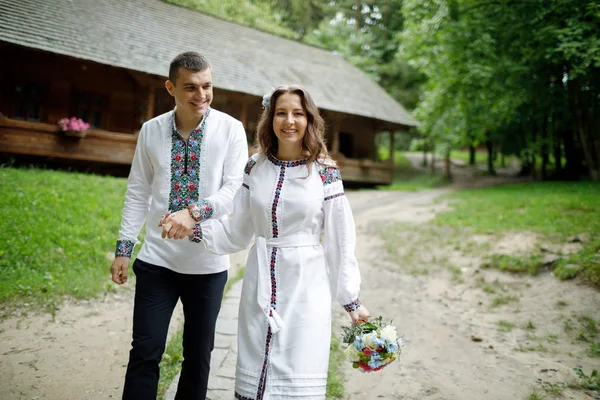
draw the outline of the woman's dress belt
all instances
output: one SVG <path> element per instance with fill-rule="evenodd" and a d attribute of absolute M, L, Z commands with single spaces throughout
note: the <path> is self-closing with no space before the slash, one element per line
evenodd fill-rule
<path fill-rule="evenodd" d="M 268 247 L 279 248 L 289 248 L 315 246 L 320 245 L 320 235 L 294 235 L 290 236 L 282 237 L 268 239 L 257 235 L 255 244 L 257 249 L 258 269 L 258 276 L 257 299 L 259 305 L 267 317 L 273 334 L 277 333 L 284 325 L 283 321 L 276 311 L 271 305 L 272 281 L 270 275 L 270 269 L 271 257 L 268 251 Z"/>

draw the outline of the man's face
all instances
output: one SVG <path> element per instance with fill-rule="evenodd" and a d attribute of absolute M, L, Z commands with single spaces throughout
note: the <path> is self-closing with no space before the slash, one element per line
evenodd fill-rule
<path fill-rule="evenodd" d="M 179 68 L 176 78 L 176 82 L 167 81 L 165 85 L 169 93 L 174 97 L 178 111 L 188 116 L 194 116 L 200 118 L 205 114 L 213 99 L 212 73 L 210 68 L 198 72 L 194 72 L 184 68 Z"/>

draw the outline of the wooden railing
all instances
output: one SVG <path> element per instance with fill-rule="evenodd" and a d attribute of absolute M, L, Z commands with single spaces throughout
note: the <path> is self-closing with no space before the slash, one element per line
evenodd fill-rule
<path fill-rule="evenodd" d="M 393 165 L 388 162 L 377 162 L 365 159 L 356 159 L 346 158 L 342 155 L 338 153 L 331 156 L 338 162 L 344 181 L 350 182 L 376 184 L 380 184 L 384 185 L 391 184 L 393 180 Z"/>
<path fill-rule="evenodd" d="M 58 126 L 50 124 L 10 119 L 0 114 L 0 152 L 5 153 L 32 155 L 57 158 L 115 164 L 130 165 L 133 158 L 137 138 L 137 134 L 113 132 L 96 129 L 91 129 L 86 132 L 86 137 L 82 138 L 69 137 L 59 130 Z M 386 162 L 375 162 L 370 160 L 345 158 L 341 153 L 331 155 L 339 164 L 344 181 L 369 184 L 391 184 L 393 176 L 393 164 Z"/>
<path fill-rule="evenodd" d="M 137 140 L 137 134 L 105 131 L 98 129 L 89 129 L 86 133 L 86 137 L 80 138 L 66 136 L 57 125 L 12 119 L 0 114 L 0 152 L 5 153 L 33 155 L 47 157 L 109 163 L 114 164 L 131 164 Z"/>

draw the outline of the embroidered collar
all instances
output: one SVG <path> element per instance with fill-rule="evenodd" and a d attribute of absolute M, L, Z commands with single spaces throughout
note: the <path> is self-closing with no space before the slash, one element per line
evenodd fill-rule
<path fill-rule="evenodd" d="M 208 119 L 211 109 L 209 106 L 202 120 L 196 128 L 190 133 L 190 137 L 195 134 L 197 134 L 203 130 L 204 126 L 205 124 L 206 126 L 206 120 Z M 176 126 L 175 115 L 175 108 L 172 112 L 171 121 L 172 119 L 172 134 L 175 135 L 177 134 L 183 137 L 183 136 Z"/>
<path fill-rule="evenodd" d="M 275 156 L 269 153 L 267 157 L 271 162 L 277 166 L 292 167 L 301 166 L 299 165 L 304 165 L 307 163 L 307 159 L 298 160 L 290 161 L 285 161 L 277 159 Z"/>

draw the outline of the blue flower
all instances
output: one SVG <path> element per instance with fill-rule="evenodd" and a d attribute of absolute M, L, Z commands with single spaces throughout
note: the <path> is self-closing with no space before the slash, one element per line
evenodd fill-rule
<path fill-rule="evenodd" d="M 382 338 L 377 337 L 377 333 L 375 331 L 371 333 L 371 339 L 374 345 L 378 346 L 384 346 L 385 344 L 385 340 Z"/>
<path fill-rule="evenodd" d="M 262 104 L 265 109 L 268 109 L 270 105 L 271 95 L 271 93 L 267 93 L 269 94 L 265 94 L 262 99 Z"/>
<path fill-rule="evenodd" d="M 382 364 L 380 356 L 378 352 L 373 352 L 370 359 L 367 364 L 372 368 L 374 369 L 380 367 Z"/>
<path fill-rule="evenodd" d="M 398 345 L 395 343 L 391 343 L 386 346 L 386 351 L 389 353 L 395 353 L 398 349 Z"/>
<path fill-rule="evenodd" d="M 357 351 L 361 351 L 365 346 L 363 339 L 359 336 L 355 337 L 354 346 Z"/>

